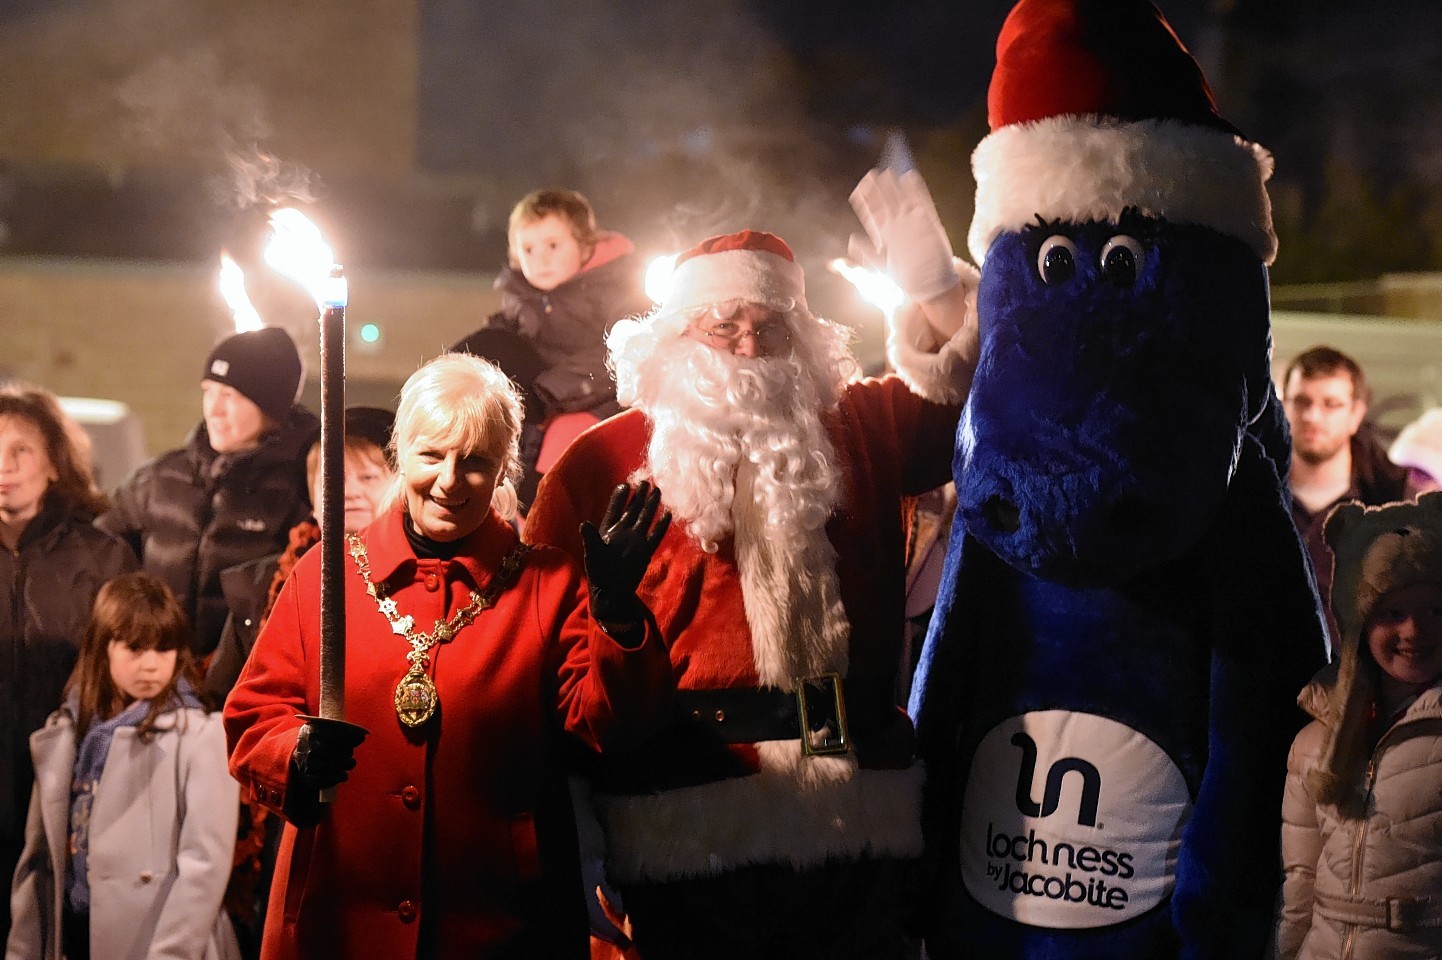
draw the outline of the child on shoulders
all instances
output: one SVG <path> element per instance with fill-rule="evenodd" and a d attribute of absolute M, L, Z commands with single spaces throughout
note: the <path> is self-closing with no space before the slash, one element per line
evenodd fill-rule
<path fill-rule="evenodd" d="M 594 210 L 585 196 L 573 190 L 545 189 L 526 194 L 513 208 L 508 223 L 508 261 L 494 284 L 501 293 L 501 307 L 480 329 L 450 349 L 485 357 L 498 364 L 522 389 L 525 409 L 521 449 L 525 474 L 518 492 L 523 505 L 530 504 L 538 477 L 536 469 L 543 426 L 557 415 L 584 412 L 599 420 L 618 412 L 613 381 L 606 365 L 605 337 L 616 320 L 648 311 L 652 305 L 644 290 L 644 271 L 634 255 L 633 242 L 617 232 L 598 229 Z"/>

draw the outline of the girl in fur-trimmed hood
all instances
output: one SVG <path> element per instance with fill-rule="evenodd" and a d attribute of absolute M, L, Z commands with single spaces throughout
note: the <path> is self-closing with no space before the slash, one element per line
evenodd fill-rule
<path fill-rule="evenodd" d="M 1339 506 L 1329 517 L 1324 532 L 1336 556 L 1333 601 L 1339 624 L 1340 659 L 1304 690 L 1299 702 L 1317 719 L 1298 735 L 1289 760 L 1282 842 L 1286 874 L 1278 952 L 1282 958 L 1423 958 L 1442 954 L 1442 743 L 1442 493 L 1431 493 L 1413 502 L 1365 508 L 1355 502 Z"/>

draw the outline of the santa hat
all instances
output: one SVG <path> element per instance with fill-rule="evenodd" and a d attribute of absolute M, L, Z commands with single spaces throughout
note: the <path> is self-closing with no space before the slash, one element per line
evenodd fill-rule
<path fill-rule="evenodd" d="M 967 243 L 978 264 L 1001 232 L 1018 230 L 1037 219 L 1077 222 L 1118 219 L 1127 208 L 1178 223 L 1198 224 L 1242 240 L 1267 264 L 1275 257 L 1276 241 L 1265 183 L 1272 173 L 1272 158 L 1220 116 L 1203 72 L 1157 8 L 1145 0 L 1021 0 L 1006 19 L 997 44 L 997 61 L 988 96 L 990 132 L 971 158 L 977 186 L 976 211 Z"/>
<path fill-rule="evenodd" d="M 805 309 L 804 275 L 790 248 L 780 237 L 762 231 L 744 230 L 739 232 L 711 237 L 677 256 L 671 278 L 671 284 L 657 312 L 659 316 L 680 313 L 727 301 L 740 300 L 780 307 L 789 304 Z"/>

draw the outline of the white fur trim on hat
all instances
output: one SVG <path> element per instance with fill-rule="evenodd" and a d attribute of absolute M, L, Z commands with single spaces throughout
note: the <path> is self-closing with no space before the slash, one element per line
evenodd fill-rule
<path fill-rule="evenodd" d="M 657 313 L 666 314 L 684 311 L 733 300 L 775 304 L 789 299 L 805 309 L 803 270 L 798 263 L 764 250 L 749 249 L 697 254 L 681 262 L 672 274 L 670 287 Z"/>
<path fill-rule="evenodd" d="M 974 259 L 979 264 L 1000 232 L 1019 230 L 1039 217 L 1063 221 L 1116 220 L 1128 208 L 1137 208 L 1143 215 L 1208 227 L 1246 242 L 1264 263 L 1272 263 L 1277 248 L 1266 184 L 1273 170 L 1272 156 L 1263 147 L 1219 130 L 1167 120 L 1122 121 L 1107 117 L 1070 115 L 1004 126 L 983 139 L 972 155 L 972 164 L 977 186 L 976 209 L 967 243 Z"/>

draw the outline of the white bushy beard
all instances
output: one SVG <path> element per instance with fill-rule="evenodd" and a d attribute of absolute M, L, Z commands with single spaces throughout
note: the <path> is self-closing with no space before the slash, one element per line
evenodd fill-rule
<path fill-rule="evenodd" d="M 827 390 L 825 400 L 815 374 L 795 357 L 739 358 L 687 337 L 659 343 L 646 372 L 664 385 L 640 405 L 652 424 L 647 460 L 642 470 L 661 489 L 666 505 L 708 552 L 715 552 L 720 541 L 733 534 L 738 468 L 749 464 L 756 518 L 779 537 L 822 528 L 836 505 L 839 492 L 834 450 L 821 422 L 821 410 L 834 404 L 835 388 Z"/>
<path fill-rule="evenodd" d="M 675 334 L 654 339 L 636 366 L 627 366 L 623 348 L 612 354 L 628 399 L 652 421 L 647 460 L 632 479 L 650 479 L 661 489 L 664 503 L 705 551 L 714 553 L 725 538 L 732 537 L 759 682 L 790 691 L 796 678 L 847 670 L 849 626 L 840 598 L 835 551 L 824 528 L 840 498 L 842 478 L 832 443 L 821 416 L 835 407 L 841 387 L 854 367 L 844 330 L 812 319 L 787 357 L 741 358 Z"/>

